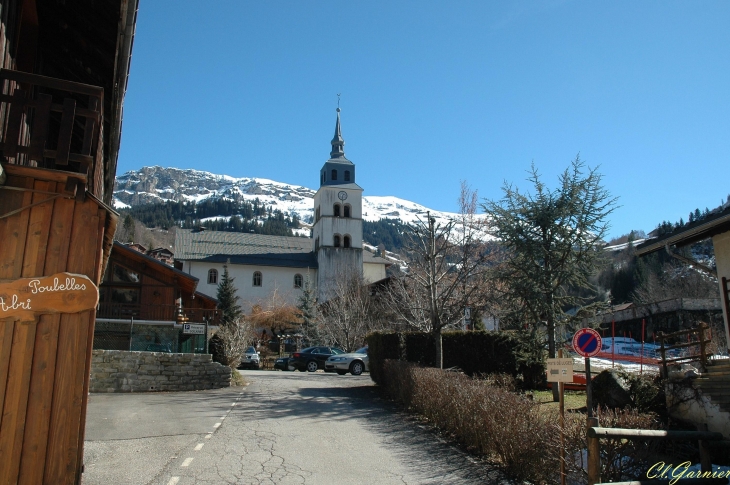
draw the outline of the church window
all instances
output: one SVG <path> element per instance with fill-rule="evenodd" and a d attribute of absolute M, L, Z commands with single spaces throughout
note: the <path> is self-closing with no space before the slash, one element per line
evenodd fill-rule
<path fill-rule="evenodd" d="M 218 277 L 218 273 L 216 269 L 210 269 L 208 272 L 208 284 L 217 284 Z"/>
<path fill-rule="evenodd" d="M 315 240 L 315 251 L 319 249 L 319 237 L 316 237 Z"/>
<path fill-rule="evenodd" d="M 331 173 L 331 179 L 334 181 L 338 180 L 337 179 L 337 170 L 333 169 Z"/>
<path fill-rule="evenodd" d="M 340 247 L 340 236 L 338 235 L 334 235 L 334 247 Z"/>
<path fill-rule="evenodd" d="M 294 279 L 294 288 L 302 288 L 303 279 L 301 274 L 295 274 Z"/>
<path fill-rule="evenodd" d="M 262 273 L 258 271 L 255 271 L 253 275 L 253 286 L 256 287 L 261 287 L 262 285 Z"/>
<path fill-rule="evenodd" d="M 350 182 L 350 171 L 346 170 L 344 173 L 344 181 Z"/>
<path fill-rule="evenodd" d="M 321 183 L 323 184 L 325 181 L 325 175 L 324 171 L 321 175 Z"/>
<path fill-rule="evenodd" d="M 345 205 L 343 209 L 344 209 L 344 217 L 346 218 L 350 218 L 351 216 L 351 206 L 349 205 Z"/>
<path fill-rule="evenodd" d="M 318 206 L 316 210 L 316 218 L 315 222 L 318 221 L 319 221 L 320 217 L 320 207 Z"/>
<path fill-rule="evenodd" d="M 344 248 L 350 248 L 351 246 L 351 240 L 350 236 L 346 235 L 344 237 Z"/>
<path fill-rule="evenodd" d="M 340 217 L 340 204 L 335 204 L 334 207 L 334 216 L 336 217 Z"/>

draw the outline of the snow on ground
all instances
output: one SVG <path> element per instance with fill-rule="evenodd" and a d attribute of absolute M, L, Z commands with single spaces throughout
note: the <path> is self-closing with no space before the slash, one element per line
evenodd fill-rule
<path fill-rule="evenodd" d="M 621 361 L 617 358 L 615 362 L 615 367 L 611 359 L 607 359 L 592 357 L 590 362 L 591 366 L 591 374 L 597 374 L 604 370 L 614 368 L 620 367 L 629 372 L 634 373 L 642 372 L 642 367 L 640 363 Z M 581 372 L 585 372 L 585 361 L 583 357 L 574 357 L 574 371 Z M 658 374 L 659 372 L 659 366 L 655 364 L 651 364 L 643 363 L 643 373 Z"/>

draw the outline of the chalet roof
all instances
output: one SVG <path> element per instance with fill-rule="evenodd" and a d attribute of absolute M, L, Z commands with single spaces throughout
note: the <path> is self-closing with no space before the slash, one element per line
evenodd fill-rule
<path fill-rule="evenodd" d="M 700 220 L 685 225 L 669 234 L 664 235 L 658 238 L 650 240 L 636 247 L 636 253 L 638 256 L 648 254 L 655 251 L 663 249 L 665 245 L 674 246 L 684 246 L 730 230 L 730 204 L 712 212 L 708 216 Z"/>
<path fill-rule="evenodd" d="M 199 279 L 162 262 L 152 257 L 139 252 L 115 240 L 112 251 L 118 259 L 125 258 L 145 265 L 155 271 L 170 275 L 175 278 L 182 289 L 192 294 L 195 293 Z"/>
<path fill-rule="evenodd" d="M 176 231 L 175 248 L 176 260 L 200 261 L 224 263 L 229 260 L 233 264 L 243 264 L 290 267 L 317 267 L 316 257 L 313 251 L 313 241 L 309 238 L 264 235 L 258 234 L 217 231 L 195 231 L 188 229 L 179 229 Z"/>
<path fill-rule="evenodd" d="M 678 298 L 646 304 L 625 307 L 621 305 L 613 307 L 613 311 L 608 312 L 586 320 L 590 320 L 595 323 L 596 321 L 600 324 L 607 324 L 613 322 L 620 322 L 640 319 L 658 315 L 682 311 L 702 312 L 713 311 L 720 311 L 722 307 L 719 299 L 702 299 Z"/>

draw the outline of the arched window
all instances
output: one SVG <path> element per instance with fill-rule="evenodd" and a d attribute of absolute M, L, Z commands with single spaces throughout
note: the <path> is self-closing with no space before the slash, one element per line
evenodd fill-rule
<path fill-rule="evenodd" d="M 217 284 L 218 277 L 218 273 L 216 269 L 210 269 L 208 272 L 208 284 Z"/>
<path fill-rule="evenodd" d="M 303 279 L 301 274 L 295 274 L 294 279 L 294 288 L 302 288 L 303 283 Z"/>
<path fill-rule="evenodd" d="M 340 247 L 340 236 L 338 235 L 334 235 L 334 247 Z"/>
<path fill-rule="evenodd" d="M 320 207 L 318 206 L 316 210 L 316 215 L 315 222 L 319 220 L 320 218 Z"/>
<path fill-rule="evenodd" d="M 344 209 L 344 217 L 346 218 L 350 218 L 351 216 L 351 206 L 349 205 L 345 205 L 343 209 Z"/>
<path fill-rule="evenodd" d="M 325 180 L 325 175 L 324 171 L 321 175 L 321 183 L 324 184 Z"/>
<path fill-rule="evenodd" d="M 350 182 L 350 171 L 348 170 L 347 169 L 344 173 L 344 181 Z"/>
<path fill-rule="evenodd" d="M 334 207 L 334 216 L 336 217 L 340 217 L 340 204 L 335 204 Z"/>
<path fill-rule="evenodd" d="M 344 248 L 350 248 L 351 246 L 351 239 L 349 235 L 345 235 L 344 238 Z"/>
<path fill-rule="evenodd" d="M 333 169 L 332 168 L 331 175 L 331 179 L 334 181 L 338 180 L 337 179 L 337 170 Z"/>
<path fill-rule="evenodd" d="M 315 251 L 319 249 L 319 237 L 316 237 L 315 240 Z"/>
<path fill-rule="evenodd" d="M 253 286 L 256 287 L 261 287 L 262 285 L 262 273 L 258 271 L 257 271 L 253 273 Z"/>

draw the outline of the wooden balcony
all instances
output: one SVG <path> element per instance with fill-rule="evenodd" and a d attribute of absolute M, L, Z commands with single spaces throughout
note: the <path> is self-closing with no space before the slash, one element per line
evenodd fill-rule
<path fill-rule="evenodd" d="M 99 304 L 97 312 L 97 319 L 101 318 L 130 320 L 133 318 L 136 320 L 159 321 L 164 322 L 176 321 L 179 309 L 176 305 L 148 305 L 113 303 L 102 303 Z M 218 325 L 220 319 L 216 310 L 195 308 L 187 309 L 183 308 L 183 313 L 188 319 L 186 323 L 203 323 L 207 320 L 210 325 Z"/>
<path fill-rule="evenodd" d="M 84 188 L 103 201 L 104 180 L 102 128 L 104 97 L 103 89 L 99 87 L 0 68 L 0 150 L 4 162 L 12 164 L 59 170 L 81 174 L 84 178 L 78 179 L 77 195 L 83 196 Z"/>

